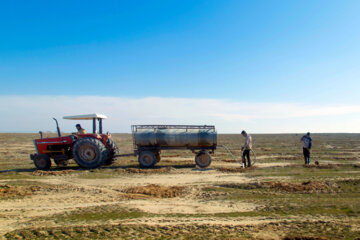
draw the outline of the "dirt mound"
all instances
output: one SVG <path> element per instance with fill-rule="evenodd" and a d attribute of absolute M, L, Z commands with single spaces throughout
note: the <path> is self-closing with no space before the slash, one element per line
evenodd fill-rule
<path fill-rule="evenodd" d="M 134 168 L 129 168 L 125 169 L 125 172 L 129 173 L 146 174 L 163 173 L 167 173 L 171 171 L 173 169 L 170 167 L 164 167 L 160 168 L 152 168 L 148 169 Z"/>
<path fill-rule="evenodd" d="M 25 187 L 6 185 L 0 185 L 0 198 L 6 199 L 10 198 L 19 197 L 30 195 L 34 193 L 35 192 L 40 190 L 40 187 L 33 186 L 29 187 Z"/>
<path fill-rule="evenodd" d="M 334 183 L 325 182 L 309 181 L 298 183 L 283 182 L 275 181 L 269 181 L 267 182 L 259 182 L 244 184 L 230 184 L 218 185 L 221 187 L 231 188 L 246 189 L 246 190 L 253 189 L 275 189 L 284 192 L 297 192 L 301 193 L 330 192 L 335 192 L 339 187 Z"/>
<path fill-rule="evenodd" d="M 124 190 L 122 192 L 130 194 L 138 194 L 152 197 L 161 198 L 172 198 L 177 197 L 183 194 L 185 187 L 181 186 L 162 186 L 154 184 L 149 184 L 151 185 L 136 187 L 131 187 Z"/>
<path fill-rule="evenodd" d="M 74 170 L 70 169 L 66 170 L 54 171 L 49 171 L 37 170 L 32 173 L 35 176 L 61 176 L 70 174 L 74 172 Z"/>
<path fill-rule="evenodd" d="M 253 165 L 252 167 L 246 168 L 229 168 L 221 167 L 216 169 L 221 172 L 232 173 L 241 173 L 253 170 L 256 168 Z"/>

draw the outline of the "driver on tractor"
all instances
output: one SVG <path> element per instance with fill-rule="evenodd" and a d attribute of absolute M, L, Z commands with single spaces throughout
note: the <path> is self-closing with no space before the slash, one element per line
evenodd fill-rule
<path fill-rule="evenodd" d="M 79 131 L 75 134 L 86 134 L 87 133 L 85 129 L 82 128 L 80 124 L 76 124 L 76 129 Z"/>

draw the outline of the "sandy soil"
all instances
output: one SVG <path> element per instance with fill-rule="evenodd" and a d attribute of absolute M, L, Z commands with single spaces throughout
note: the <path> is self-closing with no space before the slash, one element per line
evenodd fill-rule
<path fill-rule="evenodd" d="M 34 176 L 43 176 L 36 179 L 23 179 L 31 185 L 45 184 L 45 187 L 21 198 L 2 200 L 0 206 L 0 233 L 3 233 L 35 225 L 33 220 L 39 217 L 44 217 L 88 207 L 101 206 L 115 206 L 140 210 L 147 213 L 162 214 L 209 214 L 253 211 L 261 206 L 248 202 L 226 200 L 218 201 L 209 200 L 206 195 L 202 196 L 204 187 L 220 185 L 236 185 L 255 182 L 250 178 L 246 177 L 243 173 L 225 173 L 212 169 L 203 170 L 190 168 L 178 169 L 168 168 L 167 172 L 158 174 L 156 169 L 152 170 L 155 174 L 144 174 L 144 172 L 121 175 L 115 178 L 91 179 L 79 178 L 76 172 L 67 170 L 54 174 L 50 172 L 44 175 L 38 172 L 34 172 Z M 168 224 L 182 223 L 241 224 L 261 224 L 272 220 L 261 218 L 257 219 L 252 218 L 239 220 L 212 218 L 199 219 L 195 218 L 184 219 L 180 218 L 153 218 L 149 220 L 143 218 L 129 221 L 127 223 L 135 223 Z M 266 180 L 272 179 L 271 185 L 278 186 L 287 189 L 289 185 L 285 186 L 278 181 L 287 177 L 267 177 Z M 258 163 L 255 167 L 263 167 L 286 166 L 291 163 Z M 179 189 L 179 193 L 166 195 L 172 188 Z M 238 165 L 226 163 L 227 169 L 233 168 Z M 0 180 L 0 185 L 11 182 L 11 180 Z M 47 224 L 56 225 L 55 223 L 47 222 Z M 260 177 L 255 181 L 261 181 Z M 120 221 L 112 221 L 117 224 Z"/>
<path fill-rule="evenodd" d="M 38 182 L 55 186 L 35 193 L 20 199 L 14 199 L 2 200 L 0 206 L 0 212 L 4 214 L 0 219 L 0 232 L 4 233 L 12 230 L 22 228 L 28 224 L 31 219 L 38 217 L 42 217 L 86 207 L 118 204 L 120 206 L 125 207 L 136 208 L 142 211 L 152 213 L 184 213 L 188 214 L 201 213 L 212 213 L 229 212 L 250 211 L 255 209 L 256 205 L 251 203 L 228 201 L 219 202 L 206 200 L 198 197 L 200 190 L 203 186 L 210 186 L 221 183 L 240 183 L 249 182 L 249 179 L 238 174 L 222 174 L 215 170 L 203 171 L 194 171 L 190 169 L 175 170 L 170 174 L 155 174 L 149 175 L 139 174 L 135 174 L 108 179 L 85 179 L 79 178 L 75 175 L 55 176 L 45 176 L 37 180 L 28 179 L 23 181 L 29 181 L 29 184 Z M 168 198 L 158 198 L 141 195 L 143 199 L 135 199 L 134 195 L 124 192 L 124 190 L 130 187 L 148 186 L 150 184 L 156 184 L 160 186 L 182 186 L 186 189 L 182 197 Z M 0 184 L 5 182 L 9 182 L 9 180 L 1 180 Z"/>
<path fill-rule="evenodd" d="M 280 211 L 285 204 L 280 202 L 283 195 L 285 199 L 292 194 L 304 195 L 306 200 L 311 193 L 315 196 L 321 193 L 330 197 L 323 200 L 328 201 L 329 209 L 334 211 L 332 198 L 337 192 L 338 186 L 333 182 L 348 177 L 353 180 L 358 172 L 350 163 L 359 164 L 358 160 L 352 160 L 346 155 L 335 156 L 327 152 L 335 148 L 327 143 L 319 166 L 312 165 L 309 169 L 304 168 L 297 153 L 284 155 L 274 150 L 276 146 L 264 147 L 253 169 L 243 170 L 237 162 L 232 161 L 227 153 L 221 152 L 215 156 L 211 166 L 206 169 L 196 169 L 192 154 L 183 155 L 175 153 L 162 159 L 157 168 L 146 170 L 137 168 L 134 162 L 123 168 L 120 163 L 115 167 L 91 171 L 74 168 L 69 170 L 55 169 L 49 172 L 21 170 L 17 178 L 11 179 L 11 174 L 5 170 L 7 178 L 0 179 L 0 235 L 19 229 L 46 227 L 73 226 L 79 225 L 83 226 L 107 224 L 114 226 L 118 224 L 156 226 L 178 226 L 173 229 L 191 229 L 192 225 L 207 226 L 225 226 L 229 230 L 233 226 L 242 226 L 248 230 L 253 238 L 264 239 L 282 239 L 290 221 L 301 229 L 303 223 L 322 222 L 338 224 L 336 215 L 312 215 L 306 212 L 296 216 L 291 209 L 284 215 L 258 217 L 257 212 L 269 207 L 267 195 L 258 201 L 250 195 L 246 198 L 228 197 L 228 193 L 235 189 L 252 189 L 255 196 L 257 191 L 268 190 L 273 194 L 279 195 L 279 205 L 271 205 Z M 103 208 L 107 211 L 122 209 L 135 210 L 149 215 L 125 219 L 115 218 L 104 220 L 58 222 L 54 216 L 61 214 L 71 214 L 78 211 L 88 211 L 95 214 L 97 209 Z M 18 145 L 5 145 L 0 146 L 0 154 L 6 155 L 2 164 L 6 164 L 9 152 L 20 151 L 22 155 L 13 155 L 22 164 L 25 155 L 33 149 L 32 144 Z M 328 181 L 327 171 L 338 169 L 341 164 L 350 166 L 341 170 L 344 176 L 337 175 Z M 349 209 L 349 217 L 341 220 L 344 222 L 349 221 L 348 226 L 356 230 L 359 225 L 352 221 L 354 209 Z M 274 173 L 274 168 L 282 171 L 278 176 L 266 175 L 267 168 Z M 306 181 L 297 179 L 305 170 L 309 177 Z M 295 169 L 291 176 L 285 174 L 283 168 L 275 167 L 289 167 L 285 171 Z M 221 191 L 206 190 L 223 187 Z M 229 217 L 231 213 L 246 214 Z M 354 152 L 355 159 L 359 158 L 359 152 Z M 310 175 L 316 171 L 320 174 L 315 177 Z M 346 163 L 336 157 L 345 158 Z M 246 215 L 254 212 L 256 216 Z M 355 190 L 350 194 L 358 194 Z M 334 171 L 330 174 L 338 174 Z"/>

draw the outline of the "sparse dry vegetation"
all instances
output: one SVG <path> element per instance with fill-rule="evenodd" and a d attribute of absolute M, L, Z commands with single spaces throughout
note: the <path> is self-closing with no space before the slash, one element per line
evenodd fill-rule
<path fill-rule="evenodd" d="M 195 166 L 193 154 L 189 151 L 163 151 L 161 161 L 152 169 L 140 169 L 134 157 L 119 158 L 112 166 L 89 170 L 82 169 L 73 163 L 66 167 L 56 167 L 55 163 L 50 171 L 37 171 L 29 158 L 29 154 L 34 152 L 32 140 L 37 134 L 0 134 L 0 223 L 0 231 L 4 239 L 168 239 L 355 239 L 360 237 L 360 134 L 318 134 L 313 136 L 314 142 L 311 166 L 304 166 L 299 139 L 295 134 L 271 135 L 253 135 L 255 141 L 254 146 L 257 156 L 256 166 L 243 170 L 222 148 L 216 151 L 212 164 L 208 169 L 199 169 Z M 236 156 L 240 156 L 240 145 L 243 141 L 241 135 L 219 135 L 219 145 L 227 145 Z M 132 151 L 131 134 L 113 134 L 113 138 L 123 154 Z"/>

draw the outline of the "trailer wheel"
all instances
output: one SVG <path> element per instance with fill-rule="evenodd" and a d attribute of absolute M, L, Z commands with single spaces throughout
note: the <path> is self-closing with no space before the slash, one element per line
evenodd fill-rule
<path fill-rule="evenodd" d="M 138 159 L 140 166 L 140 167 L 145 168 L 149 168 L 153 167 L 156 163 L 157 159 L 154 153 L 150 151 L 142 151 L 139 155 Z"/>
<path fill-rule="evenodd" d="M 75 142 L 73 149 L 74 160 L 76 161 L 79 166 L 86 168 L 95 168 L 99 167 L 104 163 L 107 158 L 107 150 L 103 143 L 100 141 L 96 139 L 92 138 L 83 138 Z"/>
<path fill-rule="evenodd" d="M 197 153 L 195 159 L 196 165 L 197 165 L 201 168 L 205 168 L 209 166 L 210 165 L 212 160 L 211 157 L 207 151 L 201 151 Z"/>
<path fill-rule="evenodd" d="M 110 165 L 114 163 L 116 159 L 114 156 L 118 154 L 119 154 L 119 150 L 114 141 L 113 141 L 109 138 L 106 143 L 106 147 L 108 152 L 107 154 L 107 158 L 104 163 L 104 165 Z"/>
<path fill-rule="evenodd" d="M 49 156 L 44 154 L 39 154 L 34 157 L 34 163 L 37 169 L 42 170 L 49 170 L 51 167 L 51 161 Z"/>

